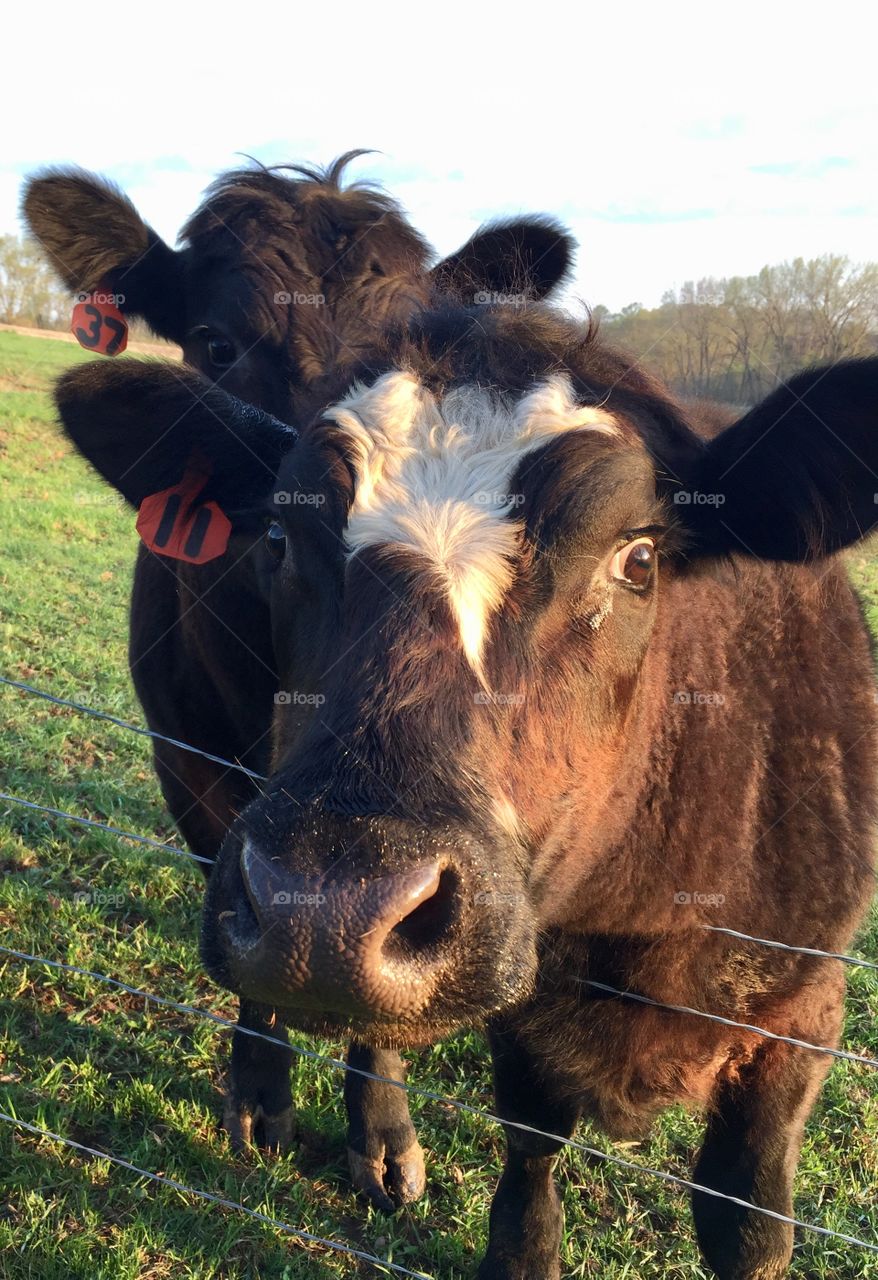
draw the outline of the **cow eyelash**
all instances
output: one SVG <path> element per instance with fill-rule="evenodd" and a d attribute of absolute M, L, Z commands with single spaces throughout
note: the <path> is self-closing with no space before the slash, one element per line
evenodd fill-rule
<path fill-rule="evenodd" d="M 625 530 L 618 535 L 617 548 L 623 546 L 627 543 L 645 537 L 653 538 L 657 549 L 661 540 L 668 533 L 668 526 L 654 524 Z"/>

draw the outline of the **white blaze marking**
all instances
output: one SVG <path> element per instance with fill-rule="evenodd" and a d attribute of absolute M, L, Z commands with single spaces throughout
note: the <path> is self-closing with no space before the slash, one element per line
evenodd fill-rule
<path fill-rule="evenodd" d="M 511 518 L 523 498 L 508 491 L 522 457 L 559 434 L 580 428 L 618 435 L 614 419 L 602 409 L 576 404 L 568 377 L 552 374 L 512 405 L 479 386 L 452 388 L 440 402 L 410 373 L 394 372 L 383 375 L 368 389 L 357 384 L 345 398 L 323 416 L 337 424 L 352 445 L 357 484 L 345 535 L 352 554 L 368 546 L 404 547 L 423 555 L 426 571 L 437 575 L 457 621 L 463 649 L 477 672 L 490 615 L 499 608 L 511 584 L 523 524 Z"/>

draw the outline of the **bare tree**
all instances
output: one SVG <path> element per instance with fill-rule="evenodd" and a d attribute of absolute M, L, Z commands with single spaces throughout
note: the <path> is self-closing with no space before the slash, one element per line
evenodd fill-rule
<path fill-rule="evenodd" d="M 752 403 L 802 366 L 878 351 L 878 264 L 855 265 L 842 255 L 826 255 L 807 261 L 800 258 L 764 268 L 755 276 L 687 281 L 678 292 L 666 292 L 658 309 L 626 308 L 617 315 L 604 314 L 602 327 L 612 337 L 637 355 L 686 396 L 707 396 L 735 403 Z"/>
<path fill-rule="evenodd" d="M 60 327 L 67 324 L 72 305 L 71 297 L 57 282 L 39 247 L 34 241 L 7 234 L 0 237 L 0 322 L 17 323 L 50 328 Z"/>

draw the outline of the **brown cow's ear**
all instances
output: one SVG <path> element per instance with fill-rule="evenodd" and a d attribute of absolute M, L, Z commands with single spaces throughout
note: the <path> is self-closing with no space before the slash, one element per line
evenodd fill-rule
<path fill-rule="evenodd" d="M 21 213 L 28 228 L 40 244 L 59 277 L 73 293 L 89 293 L 99 285 L 122 298 L 120 309 L 130 316 L 142 317 L 158 335 L 181 344 L 186 331 L 182 255 L 174 251 L 144 222 L 127 196 L 105 179 L 76 168 L 48 169 L 26 180 Z"/>
<path fill-rule="evenodd" d="M 688 481 L 669 487 L 677 518 L 694 534 L 694 546 L 704 553 L 739 553 L 771 560 L 800 561 L 832 553 L 861 539 L 878 525 L 878 358 L 846 361 L 826 368 L 809 369 L 789 380 L 738 421 L 717 435 L 702 451 Z"/>
<path fill-rule="evenodd" d="M 231 396 L 186 366 L 126 359 L 118 362 L 95 361 L 69 369 L 57 382 L 55 398 L 64 430 L 79 452 L 133 505 L 139 507 L 144 499 L 179 484 L 191 466 L 209 475 L 203 498 L 216 501 L 230 514 L 269 495 L 281 458 L 294 446 L 298 433 L 266 413 Z"/>
<path fill-rule="evenodd" d="M 437 264 L 431 273 L 437 292 L 453 295 L 468 303 L 496 301 L 509 296 L 521 296 L 529 300 L 546 298 L 569 278 L 577 244 L 563 226 L 549 216 L 532 216 L 493 223 L 483 227 L 461 248 Z"/>

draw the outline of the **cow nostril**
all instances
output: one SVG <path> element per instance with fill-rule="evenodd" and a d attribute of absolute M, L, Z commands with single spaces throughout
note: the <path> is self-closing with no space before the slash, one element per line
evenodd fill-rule
<path fill-rule="evenodd" d="M 436 949 L 456 919 L 458 912 L 458 878 L 454 871 L 447 868 L 441 872 L 436 890 L 431 896 L 423 901 L 395 925 L 384 941 L 383 948 L 385 954 L 401 959 L 410 959 Z"/>

